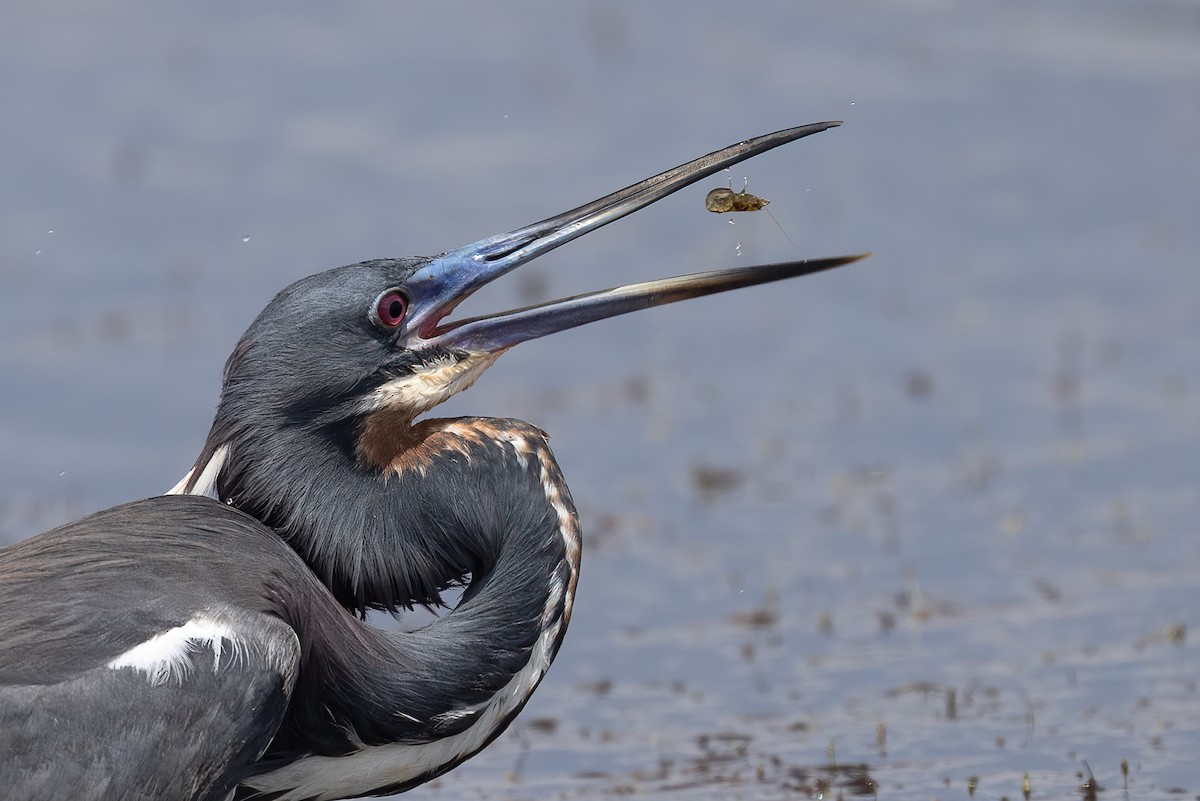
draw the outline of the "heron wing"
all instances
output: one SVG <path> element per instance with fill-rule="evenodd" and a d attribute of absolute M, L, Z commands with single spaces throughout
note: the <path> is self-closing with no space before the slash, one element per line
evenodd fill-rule
<path fill-rule="evenodd" d="M 121 657 L 67 680 L 50 683 L 0 686 L 0 785 L 9 797 L 28 799 L 226 799 L 271 741 L 284 715 L 300 653 L 295 634 L 283 622 L 263 618 L 248 626 L 227 626 L 219 639 L 185 638 L 136 646 L 122 663 Z"/>
<path fill-rule="evenodd" d="M 225 801 L 266 749 L 284 717 L 300 663 L 301 647 L 295 630 L 261 602 L 272 569 L 284 570 L 294 559 L 272 533 L 229 507 L 199 498 L 157 498 L 110 509 L 0 551 L 0 786 L 3 797 L 26 799 Z"/>

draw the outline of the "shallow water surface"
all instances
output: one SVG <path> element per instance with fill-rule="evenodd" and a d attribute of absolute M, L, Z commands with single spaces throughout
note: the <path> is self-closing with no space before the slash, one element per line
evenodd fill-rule
<path fill-rule="evenodd" d="M 690 4 L 689 12 L 603 3 L 410 6 L 75 4 L 16 4 L 0 32 L 6 104 L 0 189 L 0 538 L 7 542 L 101 507 L 163 491 L 188 469 L 208 428 L 224 356 L 271 294 L 304 274 L 365 258 L 436 252 L 549 215 L 749 135 L 832 117 L 846 125 L 758 158 L 546 257 L 472 300 L 468 314 L 667 274 L 873 249 L 872 260 L 828 274 L 665 308 L 565 333 L 515 349 L 447 412 L 520 417 L 547 429 L 583 516 L 587 546 L 574 621 L 560 658 L 515 727 L 476 759 L 409 797 L 545 799 L 640 794 L 702 799 L 812 797 L 987 798 L 1173 797 L 1199 794 L 1200 426 L 1200 160 L 1200 16 L 1191 2 L 1074 2 L 1039 4 L 858 3 L 829 6 Z M 707 190 L 747 178 L 775 216 L 716 216 L 703 208 Z"/>

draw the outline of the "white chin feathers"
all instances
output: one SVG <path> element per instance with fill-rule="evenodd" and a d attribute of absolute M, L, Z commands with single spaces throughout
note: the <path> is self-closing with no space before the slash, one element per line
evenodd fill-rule
<path fill-rule="evenodd" d="M 501 355 L 499 351 L 479 353 L 472 352 L 461 358 L 449 355 L 443 356 L 423 364 L 413 373 L 387 382 L 375 390 L 365 399 L 362 409 L 367 413 L 388 410 L 404 411 L 415 417 L 442 403 L 452 396 L 471 387 L 478 378 Z"/>

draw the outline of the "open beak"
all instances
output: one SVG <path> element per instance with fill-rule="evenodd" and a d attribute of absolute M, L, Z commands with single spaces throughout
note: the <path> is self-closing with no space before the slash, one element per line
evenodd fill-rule
<path fill-rule="evenodd" d="M 417 269 L 406 283 L 411 299 L 408 329 L 427 343 L 477 352 L 500 351 L 527 340 L 616 315 L 681 300 L 826 270 L 865 258 L 864 254 L 745 267 L 649 281 L 571 297 L 507 312 L 440 324 L 455 307 L 479 287 L 563 244 L 644 207 L 732 165 L 789 142 L 840 125 L 835 120 L 792 128 L 742 141 L 652 177 L 560 215 L 439 255 Z"/>

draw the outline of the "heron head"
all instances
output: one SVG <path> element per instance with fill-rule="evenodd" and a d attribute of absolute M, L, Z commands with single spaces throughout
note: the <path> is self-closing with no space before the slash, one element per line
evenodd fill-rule
<path fill-rule="evenodd" d="M 190 474 L 172 491 L 214 495 L 279 530 L 348 602 L 363 604 L 369 595 L 385 607 L 433 599 L 442 583 L 462 573 L 454 559 L 433 570 L 415 550 L 391 495 L 375 491 L 391 477 L 430 463 L 414 456 L 462 450 L 462 436 L 435 419 L 414 424 L 416 418 L 471 385 L 506 350 L 526 340 L 644 308 L 821 271 L 858 260 L 861 255 L 747 267 L 647 281 L 484 316 L 461 318 L 454 311 L 474 291 L 553 249 L 751 156 L 838 124 L 820 123 L 748 139 L 556 216 L 431 257 L 374 260 L 329 270 L 295 282 L 277 295 L 249 327 L 227 362 L 219 408 L 205 445 Z M 369 541 L 373 549 L 410 548 L 409 575 L 401 580 L 377 567 L 385 561 L 362 550 Z M 352 505 L 338 505 L 341 497 L 356 499 Z M 374 526 L 372 538 L 357 533 Z M 533 484 L 540 499 L 544 486 Z"/>
<path fill-rule="evenodd" d="M 862 255 L 746 267 L 649 281 L 571 297 L 492 315 L 453 320 L 454 309 L 480 287 L 551 250 L 753 155 L 839 124 L 828 122 L 789 129 L 738 143 L 551 218 L 429 258 L 374 260 L 331 270 L 297 281 L 274 298 L 246 333 L 227 365 L 222 403 L 242 406 L 247 426 L 260 424 L 263 415 L 300 422 L 337 423 L 385 413 L 404 424 L 468 387 L 508 348 L 530 339 L 635 310 L 824 270 L 857 260 Z"/>

